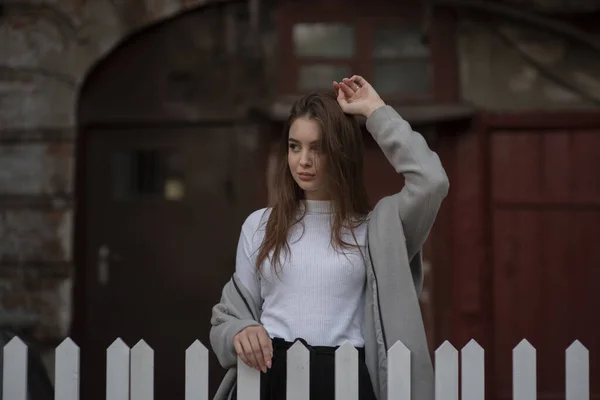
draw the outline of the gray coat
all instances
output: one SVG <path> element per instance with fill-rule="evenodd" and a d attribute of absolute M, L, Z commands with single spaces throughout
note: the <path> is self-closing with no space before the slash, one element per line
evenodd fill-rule
<path fill-rule="evenodd" d="M 423 285 L 422 256 L 421 250 L 435 220 L 440 206 L 449 189 L 448 179 L 437 154 L 430 149 L 422 136 L 411 129 L 410 125 L 389 106 L 383 106 L 373 112 L 367 120 L 367 128 L 397 172 L 404 175 L 405 185 L 399 193 L 381 199 L 374 208 L 369 218 L 367 230 L 367 272 L 364 333 L 366 361 L 377 399 L 387 400 L 387 349 L 400 340 L 411 351 L 411 391 L 413 400 L 434 400 L 434 375 L 418 299 Z M 253 301 L 248 291 L 234 275 L 223 289 L 221 301 L 213 309 L 210 337 L 212 347 L 220 363 L 228 371 L 214 400 L 228 399 L 235 384 L 237 358 L 233 346 L 233 337 L 246 327 L 259 324 L 261 311 Z"/>

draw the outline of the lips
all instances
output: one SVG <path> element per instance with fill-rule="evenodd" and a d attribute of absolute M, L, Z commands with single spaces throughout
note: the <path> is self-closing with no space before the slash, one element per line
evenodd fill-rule
<path fill-rule="evenodd" d="M 313 174 L 303 173 L 299 173 L 298 175 L 299 179 L 306 181 L 314 179 L 315 175 Z"/>

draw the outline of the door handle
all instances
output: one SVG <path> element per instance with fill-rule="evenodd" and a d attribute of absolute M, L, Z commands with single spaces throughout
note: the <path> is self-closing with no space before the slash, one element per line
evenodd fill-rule
<path fill-rule="evenodd" d="M 110 279 L 110 261 L 118 261 L 121 259 L 118 255 L 111 253 L 110 248 L 106 245 L 101 245 L 98 249 L 97 263 L 98 279 L 98 283 L 102 285 L 108 284 Z"/>

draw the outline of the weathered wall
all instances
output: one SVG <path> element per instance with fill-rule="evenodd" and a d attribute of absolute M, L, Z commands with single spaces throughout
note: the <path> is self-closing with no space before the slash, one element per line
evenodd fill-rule
<path fill-rule="evenodd" d="M 75 164 L 73 154 L 78 93 L 87 73 L 98 60 L 105 56 L 122 40 L 141 28 L 180 12 L 203 4 L 206 0 L 115 1 L 105 0 L 56 0 L 45 3 L 32 1 L 5 2 L 4 16 L 0 19 L 0 64 L 0 322 L 17 319 L 34 327 L 34 336 L 40 340 L 55 340 L 65 336 L 69 326 L 72 276 L 73 197 L 73 180 Z M 556 83 L 556 78 L 600 100 L 600 55 L 558 37 L 501 23 L 494 31 L 487 22 L 462 20 L 459 30 L 460 71 L 463 97 L 481 107 L 497 110 L 517 109 L 584 108 L 594 106 L 593 102 Z M 262 36 L 265 76 L 276 76 L 277 38 L 274 31 L 266 27 L 269 33 Z M 177 106 L 172 109 L 182 118 L 195 117 L 198 108 L 188 109 Z M 514 42 L 520 50 L 543 68 L 544 73 L 523 60 L 523 55 L 508 42 Z M 240 45 L 242 37 L 234 37 L 230 43 Z M 262 23 L 273 23 L 267 18 Z"/>
<path fill-rule="evenodd" d="M 78 91 L 91 67 L 120 41 L 136 30 L 190 8 L 204 4 L 204 0 L 120 1 L 99 0 L 57 0 L 50 2 L 4 1 L 4 14 L 0 20 L 0 145 L 0 325 L 16 325 L 31 326 L 34 337 L 42 341 L 52 341 L 65 336 L 69 327 L 72 277 L 73 195 L 74 160 L 73 155 Z"/>
<path fill-rule="evenodd" d="M 463 98 L 483 108 L 494 110 L 555 109 L 588 109 L 600 106 L 600 53 L 559 36 L 531 28 L 525 28 L 505 22 L 462 20 L 459 29 L 459 50 L 461 87 Z"/>

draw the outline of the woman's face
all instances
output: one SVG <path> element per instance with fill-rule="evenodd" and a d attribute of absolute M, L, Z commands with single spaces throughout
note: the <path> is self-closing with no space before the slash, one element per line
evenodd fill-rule
<path fill-rule="evenodd" d="M 288 163 L 291 174 L 297 184 L 305 193 L 307 200 L 324 200 L 329 199 L 325 185 L 326 180 L 325 171 L 326 165 L 324 156 L 320 148 L 321 133 L 318 123 L 314 120 L 303 117 L 296 119 L 291 125 L 288 136 Z"/>

